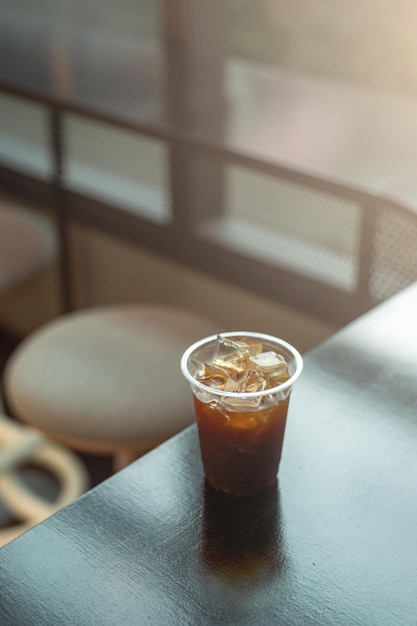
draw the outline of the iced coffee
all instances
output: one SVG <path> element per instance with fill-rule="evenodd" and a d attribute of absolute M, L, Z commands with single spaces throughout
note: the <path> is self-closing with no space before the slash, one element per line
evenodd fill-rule
<path fill-rule="evenodd" d="M 226 333 L 200 341 L 187 350 L 182 359 L 182 370 L 192 387 L 202 457 L 206 479 L 213 489 L 240 496 L 251 495 L 266 490 L 276 482 L 283 442 L 289 401 L 292 386 L 302 369 L 301 355 L 288 343 L 268 335 L 248 333 Z"/>

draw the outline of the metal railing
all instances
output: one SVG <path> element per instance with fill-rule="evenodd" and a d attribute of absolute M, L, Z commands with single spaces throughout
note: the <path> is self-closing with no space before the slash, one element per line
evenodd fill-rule
<path fill-rule="evenodd" d="M 166 256 L 322 318 L 344 324 L 417 279 L 417 260 L 410 244 L 410 233 L 417 233 L 417 216 L 399 204 L 373 194 L 257 158 L 228 147 L 216 139 L 210 140 L 171 124 L 139 122 L 4 82 L 0 83 L 0 93 L 41 107 L 47 114 L 49 133 L 47 148 L 52 166 L 49 177 L 45 179 L 2 162 L 0 169 L 0 186 L 14 193 L 44 203 L 53 208 L 58 219 L 61 244 L 63 300 L 67 309 L 72 308 L 72 287 L 67 233 L 69 220 L 79 220 L 101 230 L 110 232 Z M 228 214 L 225 204 L 224 171 L 230 164 L 305 190 L 312 194 L 321 194 L 347 203 L 344 209 L 357 211 L 357 240 L 351 255 L 353 282 L 347 289 L 343 284 L 344 268 L 340 270 L 340 283 L 326 280 L 326 274 L 304 272 L 297 264 L 285 263 L 252 251 L 243 244 L 239 249 L 225 234 Z M 116 201 L 74 189 L 68 181 L 69 141 L 66 131 L 67 116 L 76 116 L 86 122 L 125 132 L 130 136 L 157 140 L 166 146 L 169 164 L 168 195 L 170 199 L 171 218 L 165 222 L 151 220 L 139 211 L 135 213 L 128 211 Z M 311 251 L 311 242 L 296 240 L 300 247 L 294 249 L 294 256 L 305 254 L 304 245 Z M 216 237 L 216 229 L 208 236 L 204 225 L 208 223 L 217 223 L 217 230 L 222 236 Z M 303 207 L 298 206 L 299 220 L 304 220 Z M 390 228 L 395 215 L 396 232 Z M 253 220 L 256 227 L 256 206 Z"/>

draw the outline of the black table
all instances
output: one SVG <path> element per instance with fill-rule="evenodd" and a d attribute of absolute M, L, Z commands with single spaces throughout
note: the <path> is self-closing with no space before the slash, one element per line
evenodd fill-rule
<path fill-rule="evenodd" d="M 257 499 L 233 500 L 213 493 L 204 486 L 195 427 L 191 427 L 102 484 L 0 551 L 0 622 L 2 626 L 124 624 L 323 625 L 406 626 L 417 625 L 417 285 L 367 314 L 305 357 L 305 370 L 293 393 L 277 489 Z"/>

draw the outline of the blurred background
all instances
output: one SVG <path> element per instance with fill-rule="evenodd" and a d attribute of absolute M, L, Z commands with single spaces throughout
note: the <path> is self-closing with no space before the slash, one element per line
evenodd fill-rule
<path fill-rule="evenodd" d="M 416 95 L 417 85 L 416 42 L 413 32 L 415 4 L 408 0 L 366 1 L 357 6 L 320 2 L 227 0 L 222 2 L 123 0 L 117 3 L 3 0 L 0 9 L 0 184 L 8 199 L 29 205 L 59 222 L 65 259 L 28 290 L 0 307 L 0 324 L 20 337 L 65 308 L 78 308 L 111 301 L 148 300 L 180 304 L 212 316 L 223 330 L 238 326 L 282 335 L 306 351 L 344 324 L 413 281 L 417 274 L 414 175 L 417 129 Z"/>
<path fill-rule="evenodd" d="M 414 167 L 417 160 L 417 41 L 414 31 L 417 8 L 412 0 L 365 0 L 359 4 L 300 0 L 120 0 L 116 3 L 103 0 L 2 0 L 0 8 L 0 207 L 20 209 L 45 217 L 55 229 L 59 245 L 55 261 L 21 289 L 0 301 L 0 366 L 24 336 L 61 313 L 109 303 L 148 302 L 177 305 L 215 320 L 220 332 L 239 328 L 280 335 L 305 353 L 361 314 L 417 280 L 417 187 Z"/>
<path fill-rule="evenodd" d="M 260 0 L 255 3 L 250 0 L 224 0 L 223 7 L 224 18 L 227 22 L 227 54 L 299 72 L 331 77 L 369 87 L 375 87 L 413 95 L 417 93 L 416 67 L 413 61 L 417 52 L 414 26 L 417 10 L 413 0 L 365 0 L 359 5 L 348 3 L 335 4 L 324 0 L 310 3 L 305 0 Z M 35 3 L 30 0 L 2 0 L 2 11 L 39 21 L 55 20 L 77 29 L 98 31 L 125 38 L 157 38 L 161 36 L 163 4 L 155 0 L 120 0 L 116 8 L 112 2 L 93 0 L 88 2 L 56 0 L 39 0 Z"/>

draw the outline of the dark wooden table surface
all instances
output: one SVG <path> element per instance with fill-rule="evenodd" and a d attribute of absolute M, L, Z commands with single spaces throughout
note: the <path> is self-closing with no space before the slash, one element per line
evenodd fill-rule
<path fill-rule="evenodd" d="M 189 428 L 10 544 L 0 550 L 0 622 L 3 626 L 152 624 L 175 625 L 319 625 L 408 626 L 417 624 L 417 285 L 370 312 L 305 357 L 305 370 L 293 393 L 277 489 L 258 499 L 230 500 L 205 489 L 195 428 Z"/>

